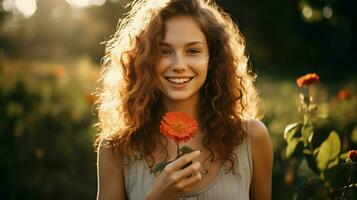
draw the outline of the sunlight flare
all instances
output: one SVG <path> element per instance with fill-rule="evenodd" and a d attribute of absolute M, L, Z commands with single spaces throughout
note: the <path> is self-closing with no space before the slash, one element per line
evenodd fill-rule
<path fill-rule="evenodd" d="M 81 8 L 91 6 L 93 5 L 97 6 L 101 6 L 105 4 L 106 0 L 66 0 L 66 2 L 70 4 L 72 6 Z"/>
<path fill-rule="evenodd" d="M 25 17 L 29 17 L 33 15 L 36 12 L 37 8 L 36 0 L 14 0 L 16 7 Z"/>

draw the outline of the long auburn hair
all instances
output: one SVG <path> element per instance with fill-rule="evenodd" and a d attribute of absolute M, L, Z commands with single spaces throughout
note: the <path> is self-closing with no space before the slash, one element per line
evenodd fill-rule
<path fill-rule="evenodd" d="M 127 156 L 132 160 L 138 159 L 138 151 L 142 156 L 151 158 L 151 167 L 155 162 L 152 153 L 156 146 L 154 139 L 159 133 L 159 122 L 165 111 L 161 98 L 162 94 L 156 84 L 154 69 L 160 57 L 159 46 L 165 35 L 165 21 L 172 17 L 180 15 L 191 16 L 197 21 L 208 42 L 209 56 L 208 72 L 206 80 L 200 91 L 200 101 L 199 122 L 204 131 L 202 145 L 209 150 L 211 161 L 218 159 L 223 161 L 228 160 L 231 164 L 230 171 L 234 166 L 235 156 L 232 152 L 235 147 L 241 143 L 246 134 L 243 128 L 243 120 L 249 118 L 256 118 L 258 97 L 253 84 L 255 76 L 247 67 L 248 59 L 245 50 L 245 41 L 238 28 L 229 15 L 225 12 L 212 1 L 206 0 L 136 0 L 131 5 L 131 10 L 119 22 L 117 30 L 113 37 L 106 42 L 106 51 L 103 61 L 101 76 L 102 87 L 97 90 L 98 100 L 99 132 L 94 143 L 99 146 L 105 138 L 113 148 L 116 153 Z"/>

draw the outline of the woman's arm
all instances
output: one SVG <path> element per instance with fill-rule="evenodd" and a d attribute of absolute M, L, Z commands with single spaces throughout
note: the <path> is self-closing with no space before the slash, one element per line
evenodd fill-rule
<path fill-rule="evenodd" d="M 267 129 L 263 123 L 257 120 L 250 120 L 251 133 L 252 158 L 253 166 L 253 173 L 251 186 L 250 191 L 251 199 L 256 200 L 270 200 L 271 198 L 272 171 L 273 159 L 273 149 L 270 137 Z"/>
<path fill-rule="evenodd" d="M 103 140 L 100 144 L 98 148 L 97 157 L 97 173 L 98 181 L 97 200 L 125 200 L 125 191 L 123 171 L 123 164 L 121 159 L 116 159 L 113 154 L 113 149 L 107 145 L 107 141 Z"/>

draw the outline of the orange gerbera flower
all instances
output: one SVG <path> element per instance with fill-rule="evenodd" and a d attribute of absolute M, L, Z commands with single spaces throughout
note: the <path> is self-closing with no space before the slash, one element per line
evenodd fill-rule
<path fill-rule="evenodd" d="M 296 82 L 299 87 L 308 86 L 312 84 L 317 83 L 320 79 L 320 77 L 315 73 L 311 73 L 307 74 L 298 78 L 296 81 Z"/>
<path fill-rule="evenodd" d="M 196 132 L 198 127 L 198 124 L 195 119 L 183 112 L 167 112 L 162 119 L 160 123 L 160 131 L 164 136 L 174 140 L 177 144 L 183 142 L 184 142 L 192 138 Z"/>

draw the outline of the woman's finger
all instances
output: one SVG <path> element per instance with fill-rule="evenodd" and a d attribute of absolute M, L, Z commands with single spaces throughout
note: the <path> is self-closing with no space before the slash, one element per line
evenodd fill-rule
<path fill-rule="evenodd" d="M 200 155 L 200 151 L 197 150 L 197 151 L 192 152 L 184 155 L 180 157 L 176 160 L 167 165 L 164 170 L 169 173 L 172 173 L 181 169 L 184 165 L 188 163 Z"/>
<path fill-rule="evenodd" d="M 193 176 L 186 179 L 181 180 L 178 186 L 180 188 L 184 191 L 187 192 L 190 188 L 190 186 L 196 183 L 202 179 L 202 176 L 200 172 L 199 172 Z"/>
<path fill-rule="evenodd" d="M 198 172 L 201 166 L 200 162 L 196 162 L 187 167 L 181 170 L 176 172 L 175 175 L 178 179 L 180 179 L 188 177 Z"/>

